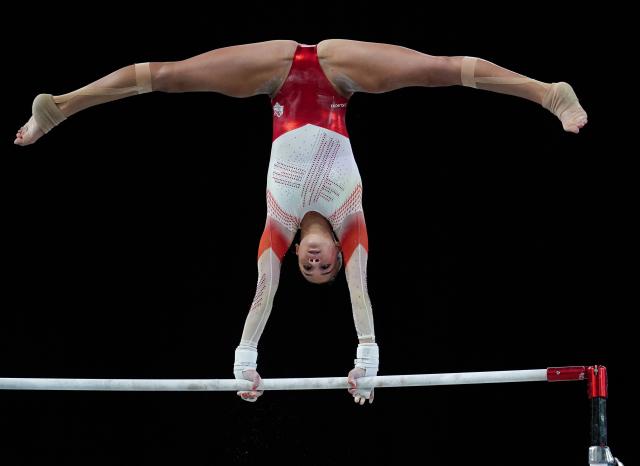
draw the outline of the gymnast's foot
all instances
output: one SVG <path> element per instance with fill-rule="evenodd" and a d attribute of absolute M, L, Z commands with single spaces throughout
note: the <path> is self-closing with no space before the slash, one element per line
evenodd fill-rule
<path fill-rule="evenodd" d="M 560 119 L 565 131 L 578 134 L 581 128 L 585 126 L 588 120 L 586 112 L 581 106 L 575 93 L 570 85 L 565 82 L 552 83 L 544 96 L 542 103 L 543 107 L 549 110 L 553 113 Z"/>
<path fill-rule="evenodd" d="M 64 102 L 58 106 L 55 101 L 53 96 L 49 94 L 39 94 L 34 100 L 32 106 L 32 115 L 28 122 L 18 130 L 14 143 L 23 146 L 33 144 L 41 137 L 67 118 L 67 114 L 63 111 Z"/>
<path fill-rule="evenodd" d="M 23 146 L 29 145 L 34 143 L 41 137 L 46 133 L 42 130 L 39 126 L 33 116 L 31 116 L 27 123 L 18 130 L 14 143 L 18 145 Z"/>

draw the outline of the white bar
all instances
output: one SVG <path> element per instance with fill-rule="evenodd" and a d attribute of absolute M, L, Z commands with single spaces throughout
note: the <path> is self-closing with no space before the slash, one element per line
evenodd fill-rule
<path fill-rule="evenodd" d="M 47 378 L 0 378 L 0 390 L 79 390 L 102 391 L 226 391 L 249 390 L 252 384 L 247 381 L 231 379 L 69 379 Z M 358 380 L 358 386 L 367 387 L 373 382 L 375 387 L 394 387 L 501 383 L 547 381 L 547 369 L 527 370 L 428 374 L 364 377 Z M 297 378 L 263 379 L 263 390 L 347 389 L 347 377 L 325 377 L 323 378 Z"/>

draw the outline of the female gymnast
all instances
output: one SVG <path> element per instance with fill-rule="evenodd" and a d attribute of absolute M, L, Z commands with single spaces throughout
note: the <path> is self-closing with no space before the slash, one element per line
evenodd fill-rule
<path fill-rule="evenodd" d="M 234 376 L 254 382 L 251 390 L 238 392 L 242 399 L 255 402 L 262 393 L 260 376 L 257 371 L 257 346 L 270 313 L 279 278 L 282 259 L 300 229 L 300 243 L 295 245 L 299 269 L 308 281 L 319 284 L 333 280 L 344 262 L 358 341 L 354 367 L 348 374 L 349 392 L 357 403 L 373 402 L 373 390 L 357 385 L 357 378 L 377 375 L 379 358 L 366 279 L 368 240 L 362 204 L 362 183 L 351 148 L 345 122 L 348 100 L 355 92 L 382 93 L 410 86 L 428 87 L 461 85 L 517 96 L 540 104 L 559 118 L 565 131 L 576 133 L 587 123 L 587 116 L 567 82 L 543 83 L 515 73 L 483 59 L 465 56 L 433 56 L 400 46 L 331 38 L 310 46 L 287 40 L 278 40 L 220 48 L 182 61 L 141 63 L 124 67 L 78 90 L 62 95 L 39 94 L 34 100 L 31 119 L 16 133 L 15 145 L 30 145 L 68 117 L 88 107 L 146 92 L 216 92 L 235 97 L 246 97 L 262 94 L 270 96 L 273 112 L 273 140 L 266 188 L 267 218 L 258 249 L 258 279 L 255 297 L 248 313 L 239 346 L 235 349 Z"/>

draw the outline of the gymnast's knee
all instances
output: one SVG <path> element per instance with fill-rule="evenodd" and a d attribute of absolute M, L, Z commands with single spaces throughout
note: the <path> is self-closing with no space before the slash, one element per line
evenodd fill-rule
<path fill-rule="evenodd" d="M 180 83 L 176 71 L 176 62 L 151 62 L 150 64 L 151 82 L 152 90 L 162 92 L 180 92 Z"/>
<path fill-rule="evenodd" d="M 429 61 L 428 71 L 426 72 L 427 86 L 442 86 L 457 85 L 461 84 L 460 75 L 460 70 L 462 57 L 456 56 L 430 56 L 428 61 Z"/>

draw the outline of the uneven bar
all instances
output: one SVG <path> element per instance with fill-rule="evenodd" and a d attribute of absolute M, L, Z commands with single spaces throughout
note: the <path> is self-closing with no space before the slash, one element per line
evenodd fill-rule
<path fill-rule="evenodd" d="M 232 379 L 73 379 L 51 378 L 0 378 L 0 390 L 72 390 L 81 391 L 228 391 L 251 390 L 251 382 Z M 547 369 L 527 370 L 423 374 L 365 377 L 358 379 L 358 386 L 363 387 L 370 387 L 372 383 L 376 387 L 397 387 L 500 383 L 547 381 Z M 347 389 L 347 377 L 321 377 L 319 378 L 295 378 L 263 379 L 263 390 Z"/>

